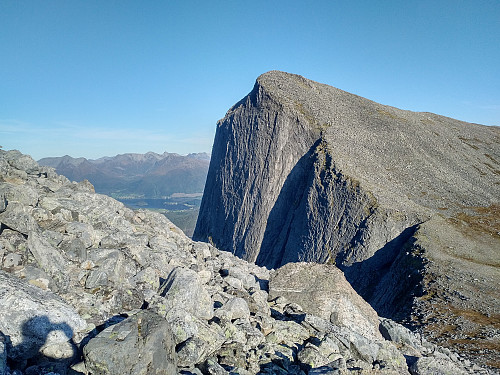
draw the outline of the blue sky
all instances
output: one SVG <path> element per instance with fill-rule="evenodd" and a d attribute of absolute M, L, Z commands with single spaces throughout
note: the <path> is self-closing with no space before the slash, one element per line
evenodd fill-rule
<path fill-rule="evenodd" d="M 466 121 L 500 126 L 500 0 L 340 1 L 280 1 L 184 1 L 2 0 L 0 6 L 0 142 L 4 149 L 17 149 L 36 158 L 67 155 L 95 158 L 129 152 L 210 152 L 217 122 L 231 106 L 247 94 L 260 74 L 275 69 L 296 73 L 385 104 L 416 111 L 429 111 Z"/>

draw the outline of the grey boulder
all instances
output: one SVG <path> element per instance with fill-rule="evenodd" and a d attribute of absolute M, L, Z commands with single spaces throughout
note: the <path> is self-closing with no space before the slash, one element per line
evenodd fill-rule
<path fill-rule="evenodd" d="M 210 319 L 213 315 L 213 303 L 210 296 L 201 283 L 196 272 L 186 268 L 177 267 L 170 273 L 165 281 L 160 287 L 159 294 L 164 297 L 167 311 L 173 307 L 178 306 L 197 317 L 204 319 Z"/>
<path fill-rule="evenodd" d="M 45 291 L 0 270 L 0 331 L 10 338 L 7 348 L 8 357 L 14 360 L 23 361 L 36 356 L 40 353 L 48 357 L 58 359 L 71 358 L 75 354 L 73 336 L 79 332 L 84 331 L 87 325 L 85 321 L 78 314 L 75 309 L 67 304 L 59 297 L 49 291 Z"/>
<path fill-rule="evenodd" d="M 85 365 L 87 372 L 92 374 L 113 375 L 131 374 L 140 375 L 168 375 L 177 374 L 177 357 L 175 351 L 175 345 L 169 325 L 161 316 L 149 311 L 142 311 L 117 324 L 107 328 L 94 338 L 90 340 L 83 350 Z"/>
<path fill-rule="evenodd" d="M 305 312 L 321 317 L 336 325 L 345 327 L 363 336 L 374 339 L 383 339 L 378 330 L 379 321 L 377 313 L 354 290 L 336 266 L 312 263 L 289 263 L 272 274 L 270 280 L 269 298 L 272 299 L 281 296 L 303 307 Z"/>

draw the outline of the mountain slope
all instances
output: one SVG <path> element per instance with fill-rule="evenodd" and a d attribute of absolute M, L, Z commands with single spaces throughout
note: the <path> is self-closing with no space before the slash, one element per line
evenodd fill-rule
<path fill-rule="evenodd" d="M 132 208 L 145 208 L 158 210 L 162 212 L 189 236 L 192 236 L 197 218 L 199 206 L 209 164 L 210 156 L 205 153 L 190 154 L 186 156 L 170 153 L 157 154 L 152 152 L 144 154 L 135 154 L 131 153 L 91 160 L 83 158 L 73 158 L 69 156 L 45 158 L 40 160 L 39 164 L 55 168 L 58 173 L 73 181 L 82 181 L 87 179 L 94 185 L 97 192 L 112 196 Z"/>
<path fill-rule="evenodd" d="M 157 154 L 152 152 L 144 154 L 123 154 L 112 157 L 106 157 L 95 160 L 88 160 L 84 158 L 73 158 L 69 156 L 40 159 L 39 164 L 55 168 L 58 173 L 62 174 L 73 181 L 81 181 L 86 178 L 93 184 L 98 192 L 119 197 L 135 197 L 160 198 L 176 193 L 199 193 L 203 191 L 210 156 L 206 154 L 190 154 L 186 156 L 170 153 Z"/>
<path fill-rule="evenodd" d="M 203 243 L 191 241 L 162 215 L 146 210 L 132 211 L 116 200 L 94 192 L 93 186 L 87 181 L 76 183 L 56 174 L 52 168 L 40 166 L 30 157 L 17 151 L 0 151 L 0 374 L 166 374 L 248 374 L 374 374 L 383 375 L 452 373 L 458 375 L 491 373 L 455 353 L 435 345 L 388 319 L 380 319 L 377 314 L 351 287 L 340 270 L 336 266 L 305 263 L 291 264 L 272 272 Z"/>
<path fill-rule="evenodd" d="M 273 71 L 260 76 L 250 94 L 233 106 L 218 124 L 208 175 L 194 239 L 208 241 L 243 258 L 271 268 L 299 260 L 338 264 L 358 292 L 381 313 L 429 329 L 428 335 L 452 345 L 474 335 L 480 349 L 491 354 L 492 361 L 498 365 L 499 339 L 489 340 L 499 332 L 499 292 L 500 226 L 498 212 L 500 201 L 500 129 L 460 121 L 429 113 L 416 113 L 382 105 L 349 93 L 287 73 Z M 430 322 L 443 320 L 443 311 L 450 311 L 441 333 L 432 328 Z M 460 246 L 449 246 L 449 233 L 456 233 Z"/>

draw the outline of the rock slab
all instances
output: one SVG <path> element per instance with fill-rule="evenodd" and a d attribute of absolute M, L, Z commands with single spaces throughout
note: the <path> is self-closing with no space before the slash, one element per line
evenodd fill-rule
<path fill-rule="evenodd" d="M 83 351 L 87 371 L 92 374 L 113 375 L 131 374 L 152 375 L 169 375 L 177 373 L 177 358 L 175 350 L 175 345 L 169 325 L 163 318 L 153 312 L 143 311 L 115 325 L 109 327 L 88 342 Z"/>

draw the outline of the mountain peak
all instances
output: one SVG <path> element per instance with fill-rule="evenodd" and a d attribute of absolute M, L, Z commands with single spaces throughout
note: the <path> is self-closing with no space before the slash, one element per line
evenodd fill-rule
<path fill-rule="evenodd" d="M 401 110 L 289 73 L 271 71 L 259 76 L 253 90 L 232 108 L 218 124 L 213 147 L 212 158 L 194 239 L 210 241 L 222 249 L 270 268 L 301 260 L 335 264 L 340 267 L 358 292 L 384 314 L 409 321 L 419 321 L 418 310 L 440 319 L 439 307 L 445 309 L 451 299 L 456 312 L 465 302 L 459 298 L 436 298 L 431 305 L 422 293 L 442 294 L 449 284 L 467 290 L 467 308 L 486 314 L 499 308 L 500 294 L 491 295 L 487 281 L 462 283 L 463 273 L 472 270 L 477 273 L 472 279 L 491 280 L 499 263 L 498 252 L 491 249 L 500 247 L 500 223 L 494 217 L 500 202 L 500 128 L 467 123 L 439 115 Z M 447 247 L 450 232 L 460 239 L 461 249 Z M 466 317 L 457 313 L 450 318 L 450 322 L 458 322 Z M 484 294 L 471 292 L 477 286 Z M 467 230 L 472 222 L 477 230 Z M 445 257 L 453 257 L 453 263 L 445 261 Z M 470 323 L 481 331 L 477 321 Z"/>

